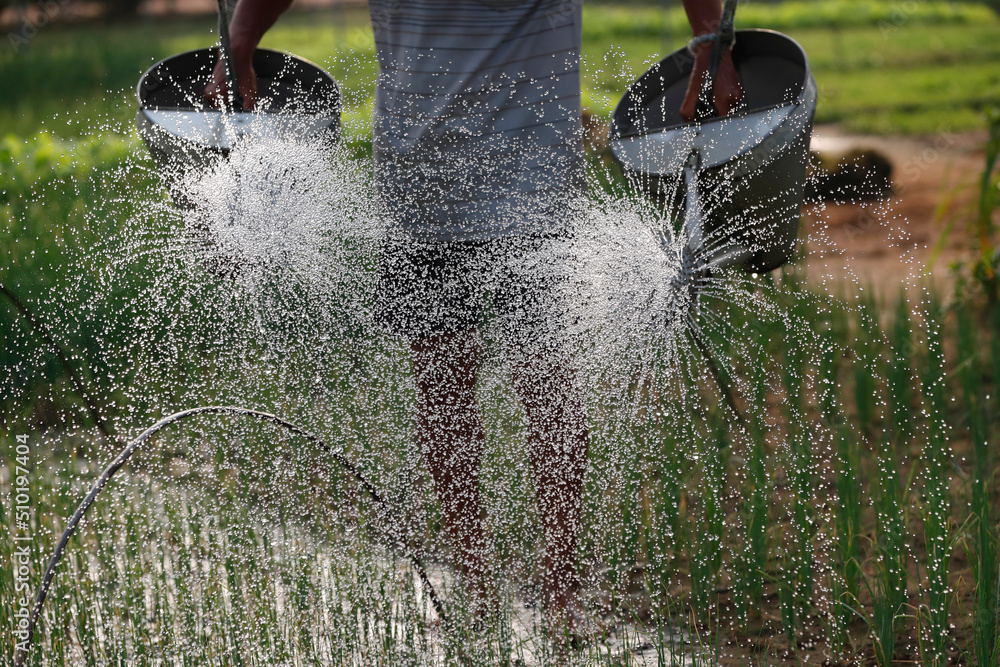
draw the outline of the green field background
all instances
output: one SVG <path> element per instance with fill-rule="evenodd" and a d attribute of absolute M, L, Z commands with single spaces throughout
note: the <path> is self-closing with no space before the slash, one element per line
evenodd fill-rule
<path fill-rule="evenodd" d="M 816 122 L 837 122 L 854 131 L 883 133 L 933 133 L 946 126 L 955 131 L 982 127 L 981 109 L 1000 100 L 1000 20 L 984 5 L 941 2 L 904 3 L 877 1 L 821 0 L 772 4 L 746 3 L 738 11 L 737 28 L 771 28 L 789 34 L 805 48 L 821 92 Z M 0 134 L 30 136 L 43 128 L 62 138 L 101 132 L 103 121 L 125 133 L 134 111 L 133 90 L 143 69 L 176 52 L 211 45 L 215 38 L 212 17 L 197 19 L 158 19 L 119 25 L 63 25 L 43 28 L 26 46 L 0 48 Z M 678 2 L 667 7 L 585 4 L 583 83 L 585 104 L 597 115 L 607 118 L 626 86 L 656 59 L 684 45 L 690 33 Z M 362 136 L 368 132 L 376 66 L 366 9 L 356 8 L 314 13 L 292 13 L 282 18 L 261 45 L 289 51 L 325 66 L 341 84 L 347 100 L 346 119 L 351 132 Z"/>

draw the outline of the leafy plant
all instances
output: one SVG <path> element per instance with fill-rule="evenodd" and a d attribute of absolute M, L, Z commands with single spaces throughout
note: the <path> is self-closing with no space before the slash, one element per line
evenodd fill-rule
<path fill-rule="evenodd" d="M 927 342 L 927 364 L 922 384 L 925 408 L 929 416 L 926 439 L 921 458 L 922 465 L 923 497 L 922 509 L 926 555 L 925 563 L 926 581 L 925 590 L 926 602 L 923 608 L 925 649 L 924 656 L 925 663 L 937 666 L 945 664 L 948 641 L 951 594 L 949 574 L 953 540 L 948 471 L 951 453 L 947 438 L 947 427 L 945 419 L 945 379 L 940 310 L 936 303 L 926 303 L 924 311 Z"/>
<path fill-rule="evenodd" d="M 1000 249 L 995 242 L 996 230 L 992 219 L 1000 203 L 1000 172 L 996 169 L 1000 156 L 1000 107 L 992 107 L 987 111 L 988 139 L 984 146 L 984 166 L 979 176 L 977 194 L 973 209 L 969 215 L 969 225 L 976 240 L 976 251 L 974 257 L 954 262 L 949 266 L 957 278 L 955 288 L 955 301 L 959 304 L 985 296 L 986 301 L 992 306 L 1000 303 Z M 942 234 L 942 240 L 948 232 L 947 227 Z"/>
<path fill-rule="evenodd" d="M 968 425 L 973 448 L 973 465 L 971 479 L 971 523 L 968 550 L 975 580 L 975 614 L 973 649 L 977 664 L 983 667 L 996 664 L 1000 658 L 1000 581 L 998 543 L 1000 536 L 996 527 L 991 499 L 995 479 L 994 456 L 989 447 L 987 398 L 980 379 L 983 377 L 976 321 L 967 308 L 957 310 L 958 330 L 958 359 L 959 377 L 965 404 L 968 411 Z"/>

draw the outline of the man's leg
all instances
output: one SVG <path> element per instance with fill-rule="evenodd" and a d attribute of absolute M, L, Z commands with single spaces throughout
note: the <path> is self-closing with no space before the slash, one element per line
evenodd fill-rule
<path fill-rule="evenodd" d="M 557 633 L 578 631 L 573 613 L 578 609 L 580 583 L 575 561 L 582 505 L 582 494 L 587 452 L 587 426 L 583 403 L 574 383 L 574 371 L 556 354 L 515 352 L 511 359 L 514 386 L 525 408 L 528 419 L 528 443 L 545 537 L 544 587 L 551 630 Z"/>
<path fill-rule="evenodd" d="M 481 509 L 479 489 L 479 468 L 485 439 L 483 426 L 475 395 L 475 384 L 479 355 L 479 344 L 474 330 L 458 333 L 434 335 L 411 343 L 416 387 L 416 441 L 432 476 L 446 531 L 456 555 L 456 563 L 472 594 L 481 603 L 491 603 L 495 592 L 489 582 L 488 571 L 489 566 L 488 547 Z"/>

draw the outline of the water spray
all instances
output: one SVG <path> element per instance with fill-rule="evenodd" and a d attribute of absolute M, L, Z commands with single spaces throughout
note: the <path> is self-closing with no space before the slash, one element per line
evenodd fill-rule
<path fill-rule="evenodd" d="M 161 419 L 128 443 L 115 459 L 108 465 L 86 495 L 69 521 L 56 546 L 35 597 L 24 644 L 28 648 L 18 649 L 14 666 L 22 667 L 26 661 L 37 622 L 63 553 L 78 524 L 109 481 L 143 443 L 167 426 L 194 416 L 207 414 L 244 416 L 276 425 L 318 446 L 344 469 L 352 475 L 375 502 L 384 516 L 399 527 L 403 525 L 387 502 L 356 466 L 339 451 L 334 449 L 319 437 L 273 414 L 235 406 L 203 406 L 182 411 Z M 402 536 L 406 531 L 398 530 L 392 532 L 399 540 L 398 546 L 413 565 L 444 627 L 449 625 L 448 617 L 418 555 Z"/>
<path fill-rule="evenodd" d="M 747 429 L 749 424 L 735 400 L 731 382 L 722 369 L 715 354 L 697 324 L 696 317 L 703 286 L 712 278 L 713 273 L 748 260 L 751 253 L 745 248 L 736 244 L 727 244 L 713 252 L 711 239 L 704 238 L 704 213 L 701 200 L 697 195 L 698 189 L 697 179 L 701 161 L 700 152 L 696 149 L 689 154 L 682 171 L 682 177 L 686 193 L 683 222 L 680 237 L 682 244 L 679 267 L 670 282 L 670 288 L 677 302 L 688 304 L 689 309 L 680 309 L 687 317 L 692 339 L 705 361 L 720 394 L 741 427 Z M 659 236 L 666 252 L 669 241 L 669 230 L 663 230 Z"/>
<path fill-rule="evenodd" d="M 212 75 L 216 60 L 215 50 L 207 48 L 175 55 L 152 66 L 139 80 L 137 126 L 175 202 L 182 211 L 197 209 L 200 203 L 188 200 L 181 186 L 190 175 L 224 160 L 239 142 L 267 139 L 306 141 L 330 147 L 340 136 L 340 93 L 337 84 L 322 68 L 289 54 L 258 48 L 252 60 L 258 76 L 259 111 L 243 111 L 229 40 L 229 14 L 226 0 L 218 0 L 220 42 L 217 55 L 223 64 L 228 89 L 221 111 L 210 107 L 202 94 Z M 318 446 L 355 479 L 376 504 L 382 516 L 396 527 L 391 532 L 400 550 L 413 565 L 444 627 L 449 625 L 448 617 L 416 551 L 409 545 L 403 525 L 385 499 L 354 464 L 320 438 L 274 414 L 233 406 L 207 406 L 181 411 L 160 420 L 129 442 L 98 478 L 71 517 L 54 550 L 35 597 L 27 629 L 27 638 L 17 652 L 14 667 L 21 667 L 27 659 L 34 632 L 60 560 L 75 529 L 103 489 L 141 445 L 166 426 L 199 415 L 238 415 L 274 424 Z M 4 294 L 55 349 L 100 428 L 106 430 L 60 348 L 43 327 L 17 299 L 4 288 Z"/>
<path fill-rule="evenodd" d="M 297 141 L 332 149 L 340 134 L 340 88 L 328 73 L 311 63 L 293 55 L 259 48 L 252 58 L 258 81 L 257 110 L 243 111 L 229 41 L 229 15 L 226 0 L 218 0 L 220 46 L 177 54 L 152 66 L 140 79 L 137 90 L 138 106 L 136 125 L 178 209 L 189 214 L 203 204 L 190 199 L 182 186 L 193 176 L 216 165 L 241 143 L 265 140 Z M 378 507 L 378 511 L 393 525 L 392 538 L 415 569 L 443 625 L 449 627 L 449 619 L 416 551 L 409 545 L 404 526 L 385 499 L 354 464 L 320 438 L 274 414 L 231 406 L 206 406 L 182 411 L 160 420 L 129 442 L 98 478 L 71 517 L 54 550 L 35 597 L 23 649 L 17 651 L 15 667 L 24 665 L 37 622 L 63 553 L 78 524 L 107 483 L 144 442 L 167 426 L 201 414 L 238 415 L 274 424 L 318 446 L 357 481 Z M 218 60 L 223 63 L 228 91 L 221 110 L 211 107 L 203 95 Z M 45 333 L 23 308 L 19 308 L 38 331 Z"/>
<path fill-rule="evenodd" d="M 808 148 L 818 92 L 804 52 L 795 41 L 777 32 L 764 30 L 733 30 L 737 0 L 727 0 L 717 32 L 695 39 L 713 43 L 710 64 L 698 98 L 695 121 L 687 122 L 679 115 L 695 61 L 685 47 L 657 62 L 628 88 L 613 113 L 609 141 L 613 155 L 633 181 L 656 199 L 665 199 L 665 214 L 677 224 L 660 232 L 665 251 L 677 252 L 673 239 L 682 240 L 679 271 L 670 286 L 689 308 L 692 339 L 706 362 L 723 398 L 742 427 L 746 425 L 727 377 L 694 318 L 703 286 L 716 274 L 731 269 L 757 274 L 773 270 L 788 262 L 794 254 L 803 199 Z M 726 116 L 720 116 L 712 101 L 713 83 L 724 48 L 729 47 L 744 93 L 740 108 Z M 703 205 L 713 194 L 711 207 Z"/>
<path fill-rule="evenodd" d="M 197 208 L 199 202 L 191 201 L 182 187 L 185 179 L 216 164 L 242 142 L 276 139 L 332 148 L 340 137 L 341 88 L 330 74 L 315 64 L 291 54 L 267 49 L 257 49 L 251 60 L 257 76 L 258 96 L 254 111 L 243 111 L 229 47 L 228 16 L 224 0 L 219 0 L 220 48 L 204 48 L 177 54 L 155 64 L 144 73 L 138 83 L 136 125 L 176 205 L 182 212 Z M 227 92 L 224 109 L 214 108 L 205 98 L 205 88 L 212 79 L 215 67 L 221 57 L 226 72 Z"/>

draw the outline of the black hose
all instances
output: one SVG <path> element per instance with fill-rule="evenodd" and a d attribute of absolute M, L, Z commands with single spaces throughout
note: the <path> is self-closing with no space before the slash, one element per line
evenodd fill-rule
<path fill-rule="evenodd" d="M 98 410 L 91 401 L 82 381 L 72 366 L 64 349 L 52 335 L 47 326 L 31 312 L 23 302 L 11 291 L 4 285 L 0 283 L 0 291 L 14 307 L 17 312 L 26 320 L 31 328 L 50 348 L 57 356 L 63 368 L 68 375 L 75 390 L 82 400 L 91 418 L 97 427 L 106 438 L 111 439 L 110 430 Z"/>
<path fill-rule="evenodd" d="M 219 54 L 224 66 L 228 93 L 224 105 L 226 109 L 230 108 L 230 99 L 232 111 L 240 111 L 244 108 L 238 86 L 238 82 L 232 57 L 229 29 L 230 18 L 228 8 L 227 0 L 217 0 L 220 45 Z"/>
<path fill-rule="evenodd" d="M 694 331 L 691 336 L 705 360 L 722 397 L 732 412 L 738 423 L 744 430 L 749 431 L 749 422 L 742 413 L 736 401 L 730 385 L 709 346 L 701 337 L 701 332 Z"/>
<path fill-rule="evenodd" d="M 394 518 L 394 514 L 387 503 L 373 486 L 349 460 L 318 437 L 281 418 L 269 413 L 233 406 L 206 406 L 185 410 L 161 419 L 127 444 L 120 454 L 107 466 L 72 516 L 53 553 L 38 591 L 30 617 L 27 636 L 23 643 L 26 648 L 19 648 L 15 660 L 14 667 L 24 667 L 36 625 L 58 564 L 70 538 L 82 518 L 111 477 L 120 469 L 142 443 L 168 425 L 195 415 L 210 414 L 244 415 L 277 425 L 319 446 L 351 474 L 378 504 L 387 517 Z M 404 538 L 399 537 L 401 547 L 415 568 L 444 626 L 448 626 L 447 616 L 419 558 L 405 542 Z"/>

